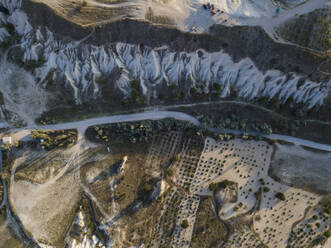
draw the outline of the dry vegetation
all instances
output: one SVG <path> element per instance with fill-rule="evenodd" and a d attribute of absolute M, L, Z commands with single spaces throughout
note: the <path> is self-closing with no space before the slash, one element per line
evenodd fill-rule
<path fill-rule="evenodd" d="M 321 203 L 311 208 L 307 209 L 304 218 L 293 225 L 293 227 L 288 240 L 288 245 L 293 248 L 300 247 L 315 246 L 324 244 L 331 235 L 331 219 L 329 210 L 331 209 L 331 202 L 330 197 L 326 197 Z"/>
<path fill-rule="evenodd" d="M 132 139 L 129 139 L 126 133 L 120 133 L 119 128 L 115 134 L 111 128 L 116 127 L 105 127 L 93 129 L 99 136 L 102 131 L 102 136 L 98 138 L 88 130 L 87 134 L 89 138 L 96 140 L 105 142 L 111 153 L 105 153 L 101 160 L 89 164 L 82 169 L 82 177 L 84 182 L 99 203 L 94 205 L 95 209 L 99 208 L 97 205 L 101 206 L 102 210 L 97 213 L 97 218 L 100 222 L 105 218 L 103 211 L 115 221 L 114 225 L 118 227 L 117 229 L 110 228 L 108 232 L 115 241 L 126 247 L 137 245 L 142 242 L 149 243 L 153 232 L 152 226 L 155 226 L 160 210 L 160 201 L 152 202 L 150 196 L 158 179 L 147 173 L 150 169 L 147 162 L 148 150 L 151 143 L 137 137 L 137 140 L 132 143 Z M 125 156 L 127 157 L 124 170 L 119 170 Z M 124 127 L 131 131 L 131 125 L 138 127 L 141 126 L 134 123 Z M 109 135 L 108 138 L 101 139 L 104 135 Z"/>
<path fill-rule="evenodd" d="M 44 3 L 50 7 L 59 15 L 69 21 L 80 25 L 87 26 L 92 25 L 96 23 L 105 23 L 117 20 L 122 17 L 133 17 L 129 15 L 132 13 L 133 7 L 128 6 L 126 7 L 117 7 L 111 8 L 107 7 L 99 6 L 95 4 L 89 4 L 88 1 L 82 0 L 67 1 L 61 0 L 50 1 L 46 0 L 36 0 L 36 2 L 40 2 Z"/>
<path fill-rule="evenodd" d="M 7 225 L 8 224 L 5 218 L 3 211 L 0 210 L 0 247 L 3 248 L 25 248 L 23 244 L 18 240 L 12 236 L 12 234 Z"/>
<path fill-rule="evenodd" d="M 297 16 L 293 19 L 288 21 L 285 25 L 281 27 L 278 31 L 283 38 L 297 44 L 307 47 L 319 50 L 325 51 L 331 49 L 331 37 L 330 32 L 331 12 L 331 8 L 325 8 L 319 9 L 304 15 Z"/>
<path fill-rule="evenodd" d="M 169 17 L 165 16 L 155 16 L 151 7 L 149 7 L 145 15 L 146 20 L 147 20 L 153 23 L 158 24 L 175 25 L 175 24 Z"/>
<path fill-rule="evenodd" d="M 50 130 L 35 130 L 31 131 L 31 138 L 37 139 L 41 140 L 40 141 L 41 148 L 49 151 L 55 148 L 67 148 L 73 145 L 77 142 L 77 130 L 73 129 L 71 130 L 60 130 L 54 131 Z"/>
<path fill-rule="evenodd" d="M 228 232 L 227 228 L 224 223 L 219 220 L 214 210 L 213 201 L 211 198 L 203 198 L 200 203 L 193 232 L 191 244 L 191 248 L 210 247 L 217 247 L 223 243 L 226 238 Z"/>

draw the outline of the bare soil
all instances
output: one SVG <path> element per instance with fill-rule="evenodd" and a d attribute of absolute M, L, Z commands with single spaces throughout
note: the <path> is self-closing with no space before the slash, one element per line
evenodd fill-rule
<path fill-rule="evenodd" d="M 305 149 L 299 146 L 292 146 L 277 144 L 275 153 L 270 168 L 269 175 L 284 184 L 287 185 L 322 194 L 329 194 L 331 191 L 331 186 L 329 178 L 331 171 L 331 153 L 322 153 L 317 151 Z"/>
<path fill-rule="evenodd" d="M 7 222 L 6 222 L 4 213 L 1 213 L 0 216 L 0 248 L 23 248 L 24 246 L 20 241 L 15 238 L 14 237 L 11 233 L 7 226 Z"/>
<path fill-rule="evenodd" d="M 77 181 L 71 176 L 60 180 L 56 183 L 47 187 L 34 185 L 26 181 L 18 181 L 11 185 L 11 192 L 10 199 L 14 210 L 19 217 L 27 231 L 31 233 L 36 240 L 55 245 L 63 245 L 64 239 L 69 228 L 75 216 L 75 212 L 79 198 L 79 186 L 73 182 Z"/>

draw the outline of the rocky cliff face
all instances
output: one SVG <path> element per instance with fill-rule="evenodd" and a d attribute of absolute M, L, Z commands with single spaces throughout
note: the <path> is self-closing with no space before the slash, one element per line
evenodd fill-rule
<path fill-rule="evenodd" d="M 0 13 L 0 40 L 3 44 L 15 36 L 19 45 L 12 54 L 18 64 L 23 64 L 33 78 L 32 83 L 36 84 L 40 91 L 60 95 L 64 98 L 73 100 L 78 104 L 94 101 L 106 101 L 115 95 L 122 99 L 129 99 L 132 92 L 131 81 L 136 80 L 143 95 L 149 103 L 174 87 L 185 88 L 187 97 L 191 98 L 193 88 L 200 94 L 208 94 L 215 82 L 221 86 L 218 94 L 218 98 L 225 98 L 234 92 L 239 97 L 249 100 L 260 98 L 276 98 L 283 103 L 290 99 L 297 103 L 305 103 L 308 108 L 322 105 L 328 94 L 326 84 L 329 79 L 316 75 L 316 66 L 324 60 L 323 56 L 315 55 L 295 47 L 289 47 L 275 43 L 259 31 L 241 29 L 232 31 L 216 26 L 211 29 L 212 36 L 185 34 L 175 30 L 158 27 L 154 27 L 146 23 L 127 21 L 110 24 L 102 28 L 84 29 L 73 24 L 65 25 L 65 21 L 49 13 L 49 20 L 42 14 L 40 24 L 36 18 L 40 15 L 32 15 L 32 9 L 50 11 L 44 6 L 31 3 L 27 7 L 26 0 L 22 10 L 20 0 L 0 0 L 3 7 Z M 251 35 L 237 37 L 236 42 L 231 42 L 233 35 L 241 32 Z M 10 94 L 11 89 L 6 90 L 4 96 L 7 103 L 12 101 Z M 50 21 L 59 22 L 63 30 L 53 24 L 46 24 Z M 281 64 L 287 60 L 294 64 Z M 42 102 L 46 109 L 47 103 Z M 301 62 L 301 67 L 295 66 Z"/>

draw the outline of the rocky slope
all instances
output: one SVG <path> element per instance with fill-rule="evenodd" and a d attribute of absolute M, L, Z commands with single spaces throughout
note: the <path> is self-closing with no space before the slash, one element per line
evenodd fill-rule
<path fill-rule="evenodd" d="M 12 53 L 13 60 L 28 70 L 25 74 L 33 77 L 29 84 L 35 84 L 38 94 L 36 99 L 41 99 L 46 93 L 61 96 L 61 100 L 74 101 L 78 104 L 93 102 L 107 102 L 116 96 L 120 99 L 129 99 L 132 92 L 130 81 L 136 80 L 143 95 L 150 103 L 175 86 L 185 90 L 188 98 L 192 95 L 192 89 L 201 94 L 207 94 L 213 87 L 213 83 L 220 84 L 219 98 L 226 98 L 235 92 L 237 96 L 249 100 L 257 98 L 275 98 L 284 103 L 290 99 L 297 103 L 304 103 L 309 108 L 322 105 L 328 95 L 327 87 L 328 77 L 321 77 L 315 68 L 326 59 L 323 55 L 315 55 L 299 48 L 276 44 L 258 29 L 231 29 L 215 26 L 212 30 L 212 36 L 185 34 L 175 30 L 157 27 L 144 23 L 132 21 L 117 22 L 101 28 L 86 29 L 70 24 L 49 12 L 45 6 L 24 1 L 22 10 L 20 0 L 1 0 L 0 24 L 0 40 L 4 46 L 13 43 L 13 36 L 19 45 Z M 14 101 L 12 94 L 13 88 L 2 88 L 5 105 Z M 234 33 L 243 31 L 248 37 L 241 36 L 237 42 L 231 42 Z M 60 101 L 54 103 L 39 101 L 42 109 L 53 107 Z M 33 15 L 32 9 L 46 11 L 48 20 L 45 14 Z M 10 109 L 22 118 L 22 110 Z M 283 64 L 284 61 L 296 61 L 294 64 Z M 274 49 L 278 54 L 267 55 Z M 0 84 L 5 84 L 6 79 L 2 79 Z M 21 82 L 27 81 L 23 76 Z M 56 28 L 57 22 L 61 25 Z"/>

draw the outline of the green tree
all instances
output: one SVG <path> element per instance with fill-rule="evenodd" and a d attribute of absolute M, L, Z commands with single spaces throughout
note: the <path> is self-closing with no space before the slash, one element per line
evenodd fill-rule
<path fill-rule="evenodd" d="M 196 96 L 198 92 L 197 91 L 194 87 L 190 89 L 190 94 L 192 97 Z"/>
<path fill-rule="evenodd" d="M 185 229 L 188 228 L 189 224 L 187 220 L 186 219 L 184 220 L 183 221 L 181 225 L 181 227 Z"/>
<path fill-rule="evenodd" d="M 263 190 L 265 192 L 269 192 L 271 190 L 267 187 L 264 187 Z"/>
<path fill-rule="evenodd" d="M 283 193 L 279 192 L 278 191 L 275 195 L 275 197 L 282 201 L 285 201 L 285 197 Z"/>
<path fill-rule="evenodd" d="M 215 183 L 211 183 L 211 185 L 210 183 L 208 187 L 210 191 L 214 192 L 217 188 L 217 184 Z"/>
<path fill-rule="evenodd" d="M 218 184 L 220 185 L 220 186 L 224 188 L 226 188 L 230 183 L 230 181 L 226 179 Z"/>
<path fill-rule="evenodd" d="M 221 85 L 218 83 L 214 83 L 213 86 L 214 90 L 218 92 L 221 90 Z"/>
<path fill-rule="evenodd" d="M 172 168 L 169 168 L 167 171 L 167 175 L 170 177 L 172 177 L 174 174 L 174 172 Z"/>

